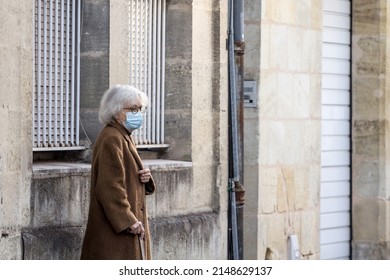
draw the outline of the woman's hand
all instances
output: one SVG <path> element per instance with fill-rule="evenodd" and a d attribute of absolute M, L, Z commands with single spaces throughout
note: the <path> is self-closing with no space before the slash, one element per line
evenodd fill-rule
<path fill-rule="evenodd" d="M 130 232 L 133 234 L 140 235 L 141 238 L 144 238 L 145 232 L 145 230 L 143 226 L 142 222 L 139 221 L 137 222 L 130 227 Z"/>
<path fill-rule="evenodd" d="M 149 169 L 148 168 L 144 168 L 146 169 L 141 170 L 138 172 L 140 180 L 143 183 L 148 183 L 151 177 L 151 174 Z"/>

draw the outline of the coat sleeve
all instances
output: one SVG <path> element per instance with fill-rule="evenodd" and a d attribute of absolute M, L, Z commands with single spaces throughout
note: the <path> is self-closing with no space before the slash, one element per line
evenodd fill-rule
<path fill-rule="evenodd" d="M 122 141 L 117 137 L 108 137 L 108 138 L 101 146 L 98 155 L 99 166 L 98 167 L 98 175 L 96 183 L 96 195 L 97 199 L 103 208 L 107 218 L 115 231 L 118 233 L 126 229 L 138 221 L 134 214 L 131 210 L 131 206 L 127 197 L 127 194 L 125 186 L 125 168 L 123 158 L 123 150 L 124 146 Z"/>
<path fill-rule="evenodd" d="M 151 177 L 149 182 L 145 184 L 145 193 L 146 195 L 150 195 L 154 193 L 156 188 L 155 183 L 153 177 Z"/>

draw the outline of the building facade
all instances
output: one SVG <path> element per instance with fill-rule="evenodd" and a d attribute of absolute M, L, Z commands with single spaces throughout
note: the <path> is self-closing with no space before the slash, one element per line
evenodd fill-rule
<path fill-rule="evenodd" d="M 149 122 L 136 138 L 141 156 L 157 181 L 158 191 L 148 201 L 154 259 L 227 259 L 229 247 L 228 228 L 228 51 L 226 47 L 228 24 L 228 1 L 190 0 L 110 0 L 56 1 L 25 0 L 2 2 L 0 13 L 2 19 L 0 42 L 0 121 L 1 125 L 0 146 L 0 259 L 78 259 L 88 210 L 91 149 L 101 128 L 97 116 L 100 99 L 106 89 L 116 83 L 135 84 L 150 94 Z M 243 142 L 245 202 L 243 208 L 243 259 L 388 259 L 390 255 L 389 197 L 387 147 L 387 82 L 388 1 L 346 0 L 249 0 L 244 2 L 244 127 Z"/>
<path fill-rule="evenodd" d="M 246 39 L 245 68 L 245 80 L 257 82 L 257 108 L 245 108 L 245 185 L 248 198 L 245 207 L 245 259 L 285 259 L 297 250 L 297 246 L 291 248 L 289 240 L 297 238 L 299 258 L 308 259 L 389 259 L 389 186 L 387 182 L 387 138 L 388 122 L 386 97 L 388 93 L 387 82 L 388 6 L 388 1 L 342 0 L 306 1 L 245 1 Z"/>

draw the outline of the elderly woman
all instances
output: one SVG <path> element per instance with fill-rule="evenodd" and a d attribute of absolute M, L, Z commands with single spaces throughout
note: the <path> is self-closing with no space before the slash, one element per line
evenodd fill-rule
<path fill-rule="evenodd" d="M 82 248 L 81 259 L 151 259 L 150 240 L 146 208 L 145 195 L 151 195 L 155 190 L 155 185 L 149 169 L 144 168 L 131 136 L 132 132 L 140 127 L 143 120 L 142 113 L 147 104 L 147 96 L 142 92 L 128 85 L 117 85 L 105 92 L 100 104 L 99 119 L 105 125 L 97 139 L 93 149 L 89 216 Z"/>

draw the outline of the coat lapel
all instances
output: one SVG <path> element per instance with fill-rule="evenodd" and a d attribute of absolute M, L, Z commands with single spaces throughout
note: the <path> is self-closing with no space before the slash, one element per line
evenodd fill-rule
<path fill-rule="evenodd" d="M 143 167 L 142 161 L 136 149 L 136 147 L 130 134 L 123 126 L 116 121 L 114 121 L 109 124 L 111 125 L 119 130 L 122 134 L 128 143 L 129 149 L 134 158 L 135 159 L 140 170 L 141 170 L 145 169 Z"/>
<path fill-rule="evenodd" d="M 134 157 L 141 171 L 142 170 L 144 169 L 143 166 L 142 161 L 136 149 L 136 147 L 131 136 L 132 135 L 128 135 L 128 139 L 130 151 Z"/>

